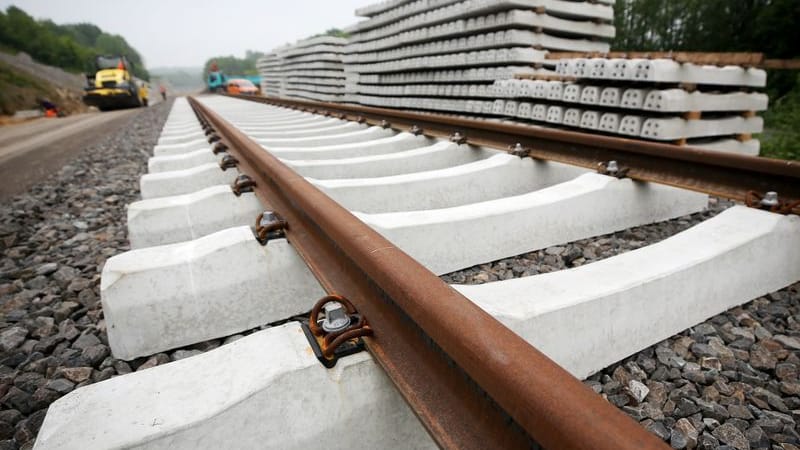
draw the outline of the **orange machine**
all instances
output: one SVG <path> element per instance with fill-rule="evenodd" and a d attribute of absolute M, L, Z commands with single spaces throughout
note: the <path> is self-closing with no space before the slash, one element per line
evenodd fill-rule
<path fill-rule="evenodd" d="M 244 79 L 237 78 L 235 79 L 229 79 L 226 86 L 226 92 L 230 94 L 255 95 L 258 93 L 258 89 L 253 83 L 248 80 Z"/>

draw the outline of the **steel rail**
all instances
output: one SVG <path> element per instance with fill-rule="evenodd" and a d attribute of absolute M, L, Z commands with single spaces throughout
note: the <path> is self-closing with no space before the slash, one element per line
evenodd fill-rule
<path fill-rule="evenodd" d="M 241 96 L 237 98 L 337 116 L 345 119 L 362 121 L 372 125 L 387 126 L 403 131 L 421 129 L 424 134 L 435 137 L 449 137 L 456 131 L 467 138 L 468 143 L 503 149 L 523 148 L 525 155 L 540 159 L 566 163 L 588 168 L 597 168 L 599 164 L 614 160 L 621 166 L 629 169 L 626 176 L 634 180 L 659 183 L 709 194 L 745 203 L 752 191 L 764 195 L 768 191 L 776 191 L 782 200 L 791 203 L 800 202 L 800 162 L 748 156 L 675 145 L 520 124 L 454 117 L 435 114 L 421 114 L 383 108 L 282 98 Z M 800 206 L 796 206 L 792 211 L 800 215 Z"/>
<path fill-rule="evenodd" d="M 438 445 L 444 448 L 530 448 L 538 445 L 551 449 L 661 449 L 665 445 L 574 377 L 328 197 L 202 103 L 190 97 L 191 104 L 201 121 L 211 126 L 233 156 L 239 160 L 239 169 L 254 179 L 256 196 L 287 221 L 286 237 L 308 265 L 327 292 L 347 297 L 371 325 L 375 335 L 364 338 L 368 350 L 381 366 Z"/>

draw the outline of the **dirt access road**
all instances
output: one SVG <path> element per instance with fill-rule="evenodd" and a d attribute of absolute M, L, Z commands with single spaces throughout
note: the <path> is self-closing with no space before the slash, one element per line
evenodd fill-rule
<path fill-rule="evenodd" d="M 96 112 L 76 115 L 63 118 L 41 118 L 19 124 L 0 126 L 0 201 L 24 191 L 39 180 L 58 170 L 83 149 L 105 136 L 114 132 L 126 123 L 136 112 L 142 110 L 137 108 L 100 113 Z"/>

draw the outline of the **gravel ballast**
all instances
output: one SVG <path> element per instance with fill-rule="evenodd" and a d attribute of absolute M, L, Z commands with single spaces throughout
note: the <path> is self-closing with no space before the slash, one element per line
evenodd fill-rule
<path fill-rule="evenodd" d="M 0 270 L 0 449 L 31 448 L 50 403 L 81 386 L 188 357 L 219 347 L 255 330 L 127 362 L 110 357 L 99 292 L 100 273 L 106 258 L 127 251 L 125 204 L 138 200 L 138 177 L 146 171 L 146 162 L 171 105 L 171 101 L 139 112 L 122 131 L 85 150 L 70 165 L 21 196 L 3 204 L 0 213 L 0 246 L 4 252 Z M 797 422 L 800 418 L 800 283 L 722 314 L 628 358 L 588 378 L 585 383 L 674 448 L 800 450 Z M 712 198 L 708 211 L 669 221 L 553 247 L 448 274 L 441 278 L 449 283 L 476 284 L 538 274 L 586 264 L 658 242 L 715 215 L 732 204 Z"/>
<path fill-rule="evenodd" d="M 674 448 L 792 450 L 800 449 L 800 436 L 797 425 L 800 420 L 800 382 L 797 377 L 800 366 L 800 282 L 730 310 L 609 367 L 584 382 Z"/>

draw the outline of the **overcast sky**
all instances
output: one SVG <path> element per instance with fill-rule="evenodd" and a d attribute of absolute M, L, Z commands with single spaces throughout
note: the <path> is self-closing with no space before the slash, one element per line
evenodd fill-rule
<path fill-rule="evenodd" d="M 105 31 L 121 35 L 143 55 L 147 67 L 184 66 L 201 66 L 210 57 L 220 55 L 244 56 L 245 49 L 267 51 L 280 45 L 323 32 L 331 27 L 344 28 L 360 20 L 353 14 L 356 8 L 379 2 L 375 0 L 141 0 L 123 2 L 104 0 L 0 0 L 0 6 L 4 10 L 10 5 L 16 5 L 37 19 L 49 18 L 58 24 L 84 22 L 94 23 Z"/>

